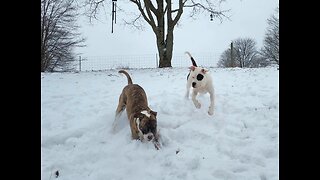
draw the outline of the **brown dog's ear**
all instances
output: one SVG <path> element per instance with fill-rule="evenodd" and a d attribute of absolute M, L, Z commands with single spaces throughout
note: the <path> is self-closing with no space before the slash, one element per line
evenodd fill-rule
<path fill-rule="evenodd" d="M 138 118 L 138 114 L 136 112 L 133 116 L 133 118 Z"/>
<path fill-rule="evenodd" d="M 150 113 L 154 115 L 155 116 L 157 116 L 157 112 L 150 110 Z"/>
<path fill-rule="evenodd" d="M 203 68 L 203 69 L 200 71 L 204 74 L 210 70 L 208 70 Z"/>
<path fill-rule="evenodd" d="M 135 113 L 133 116 L 133 118 L 137 118 L 142 119 L 142 116 L 144 116 L 140 113 Z"/>
<path fill-rule="evenodd" d="M 193 71 L 195 70 L 195 66 L 190 66 L 189 69 Z"/>

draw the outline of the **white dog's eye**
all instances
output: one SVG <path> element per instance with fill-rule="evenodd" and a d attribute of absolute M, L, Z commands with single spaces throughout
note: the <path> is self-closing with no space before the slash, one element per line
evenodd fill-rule
<path fill-rule="evenodd" d="M 204 76 L 202 74 L 198 74 L 197 76 L 197 80 L 200 81 L 202 80 Z"/>

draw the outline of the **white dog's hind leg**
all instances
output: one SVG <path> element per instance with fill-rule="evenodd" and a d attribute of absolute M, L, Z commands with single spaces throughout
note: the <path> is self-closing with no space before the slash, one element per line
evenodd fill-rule
<path fill-rule="evenodd" d="M 191 82 L 187 81 L 186 90 L 187 90 L 185 95 L 185 99 L 189 99 L 190 90 L 191 86 Z"/>
<path fill-rule="evenodd" d="M 197 109 L 201 108 L 201 104 L 199 102 L 196 98 L 196 97 L 198 93 L 199 92 L 193 91 L 192 96 L 192 100 L 196 108 L 199 108 Z"/>
<path fill-rule="evenodd" d="M 208 112 L 209 115 L 213 115 L 214 109 L 214 90 L 211 91 L 213 92 L 209 92 L 210 96 L 210 101 L 211 101 Z"/>

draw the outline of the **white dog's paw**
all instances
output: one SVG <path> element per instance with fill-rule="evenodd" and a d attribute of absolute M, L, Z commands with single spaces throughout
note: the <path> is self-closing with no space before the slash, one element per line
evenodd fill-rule
<path fill-rule="evenodd" d="M 212 116 L 213 115 L 213 111 L 210 111 L 209 109 L 208 114 Z"/>
<path fill-rule="evenodd" d="M 209 108 L 208 114 L 211 115 L 213 115 L 214 111 L 213 112 L 213 108 Z"/>
<path fill-rule="evenodd" d="M 185 94 L 185 99 L 189 99 L 189 96 L 190 94 L 188 90 Z"/>
<path fill-rule="evenodd" d="M 201 104 L 200 103 L 195 101 L 194 104 L 196 108 L 200 109 L 201 108 Z"/>

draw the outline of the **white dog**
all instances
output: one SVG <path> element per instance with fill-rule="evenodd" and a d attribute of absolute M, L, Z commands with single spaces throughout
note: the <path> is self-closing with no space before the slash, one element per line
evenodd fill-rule
<path fill-rule="evenodd" d="M 185 52 L 190 58 L 192 62 L 192 66 L 188 68 L 190 69 L 190 71 L 187 77 L 187 91 L 185 96 L 188 100 L 191 85 L 193 90 L 192 93 L 192 100 L 196 108 L 200 108 L 202 106 L 196 98 L 199 92 L 200 93 L 204 94 L 209 92 L 210 96 L 210 104 L 208 112 L 209 115 L 213 115 L 214 109 L 214 91 L 212 78 L 210 74 L 207 69 L 200 67 L 198 67 L 195 61 L 189 52 Z"/>

